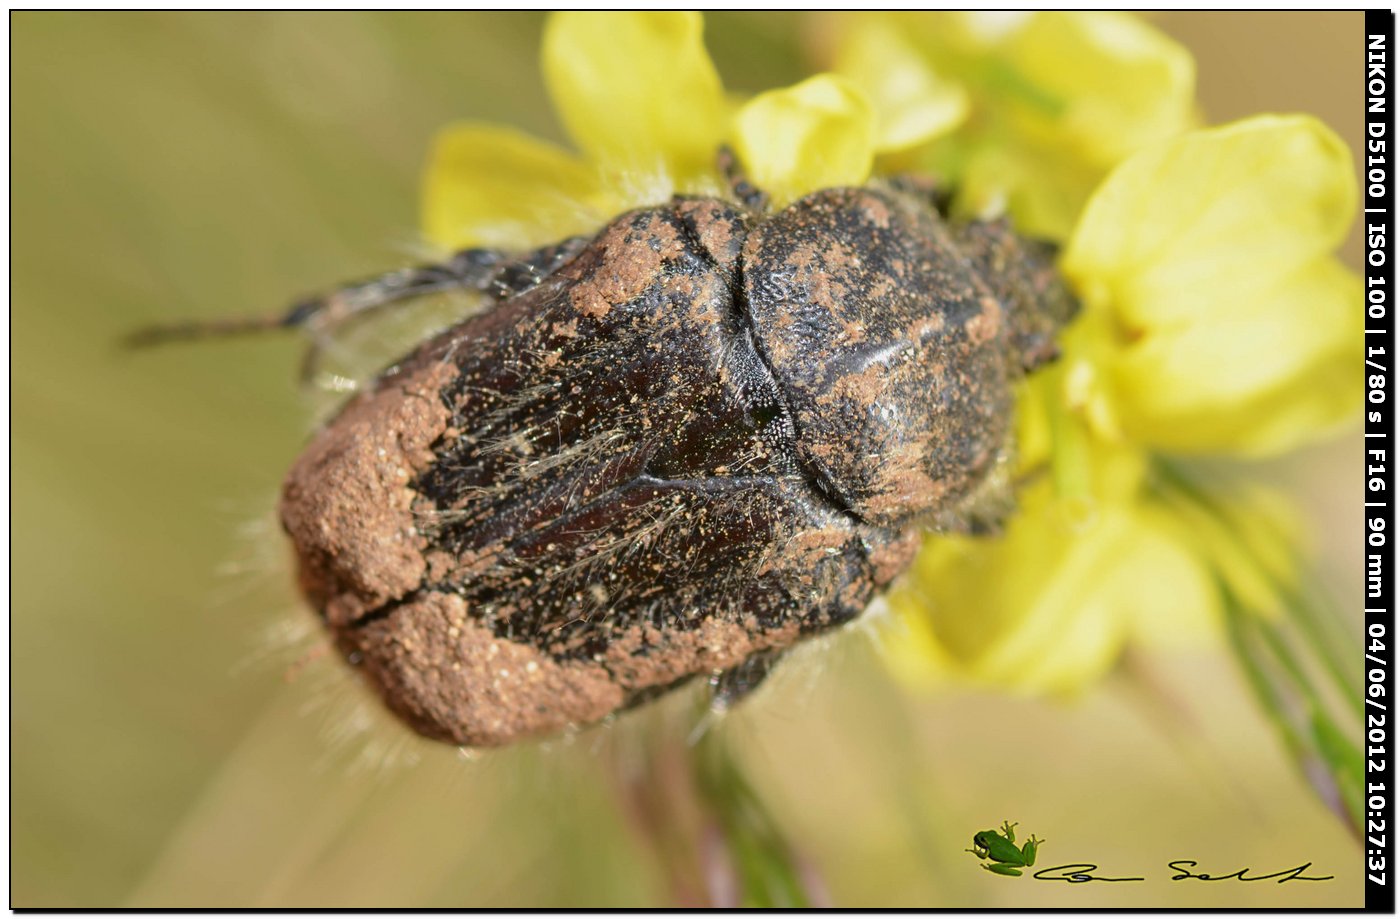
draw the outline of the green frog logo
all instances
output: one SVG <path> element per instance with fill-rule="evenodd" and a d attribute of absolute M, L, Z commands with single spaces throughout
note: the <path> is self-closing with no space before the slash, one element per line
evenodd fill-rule
<path fill-rule="evenodd" d="M 1017 824 L 1004 822 L 1001 831 L 989 830 L 978 832 L 973 836 L 973 848 L 965 850 L 988 862 L 981 866 L 991 872 L 1008 876 L 1022 876 L 1022 868 L 1034 865 L 1038 848 L 1045 841 L 1036 838 L 1033 833 L 1019 850 L 1015 844 L 1016 839 L 1014 829 Z"/>

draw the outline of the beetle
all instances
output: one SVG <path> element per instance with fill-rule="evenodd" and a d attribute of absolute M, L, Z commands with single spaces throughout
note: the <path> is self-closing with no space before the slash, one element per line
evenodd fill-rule
<path fill-rule="evenodd" d="M 417 346 L 356 395 L 314 436 L 285 479 L 279 514 L 295 550 L 300 586 L 346 657 L 406 723 L 423 735 L 465 746 L 497 746 L 601 720 L 700 676 L 710 676 L 721 708 L 754 687 L 785 648 L 854 619 L 912 560 L 925 530 L 968 531 L 991 527 L 1008 506 L 1014 383 L 1055 354 L 1054 335 L 1078 307 L 1054 268 L 1054 247 L 1018 236 L 1005 221 L 952 221 L 926 186 L 909 179 L 819 190 L 778 209 L 733 174 L 729 197 L 685 197 L 618 215 L 595 233 L 522 254 L 470 248 L 438 264 L 401 270 L 298 304 L 277 325 L 322 327 L 402 299 L 448 290 L 478 291 L 486 307 Z"/>

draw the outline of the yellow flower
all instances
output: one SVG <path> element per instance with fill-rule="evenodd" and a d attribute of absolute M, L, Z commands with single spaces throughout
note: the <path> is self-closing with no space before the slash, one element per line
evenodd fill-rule
<path fill-rule="evenodd" d="M 441 131 L 433 147 L 423 185 L 422 219 L 425 238 L 448 251 L 477 246 L 527 250 L 557 239 L 596 229 L 607 213 L 601 183 L 595 172 L 584 162 L 561 149 L 509 128 L 487 124 L 459 123 Z"/>
<path fill-rule="evenodd" d="M 428 240 L 446 249 L 486 246 L 521 249 L 546 244 L 569 235 L 588 232 L 627 209 L 664 202 L 674 193 L 715 193 L 723 187 L 715 158 L 721 143 L 732 143 L 752 180 L 779 204 L 819 188 L 867 181 L 877 147 L 874 117 L 864 95 L 839 76 L 819 75 L 793 87 L 764 93 L 734 110 L 703 44 L 700 14 L 679 12 L 555 13 L 548 21 L 542 48 L 542 66 L 557 112 L 579 155 L 498 125 L 464 123 L 444 128 L 434 144 L 423 184 L 423 228 Z M 923 137 L 905 128 L 903 137 Z"/>
<path fill-rule="evenodd" d="M 1057 498 L 1049 481 L 1043 481 L 1020 494 L 1021 509 L 998 539 L 930 536 L 910 573 L 888 598 L 909 636 L 891 644 L 890 658 L 896 673 L 924 685 L 948 678 L 970 679 L 1003 689 L 1059 693 L 1084 687 L 1110 670 L 1127 642 L 1137 639 L 1160 647 L 1220 634 L 1210 574 L 1172 528 L 1172 519 L 1147 506 L 1124 502 L 1097 506 L 1089 514 L 1081 504 Z"/>
<path fill-rule="evenodd" d="M 1363 335 L 1360 281 L 1331 255 L 1354 218 L 1358 195 L 1347 148 L 1328 128 L 1311 118 L 1268 116 L 1189 135 L 1133 157 L 1113 173 L 1091 200 L 1063 260 L 1064 271 L 1078 285 L 1099 336 L 1091 383 L 1084 392 L 1104 435 L 1171 452 L 1272 453 L 1291 448 L 1354 418 L 1363 398 L 1359 367 Z"/>
<path fill-rule="evenodd" d="M 879 14 L 841 22 L 834 67 L 866 92 L 883 121 L 897 126 L 913 120 L 933 127 L 918 155 L 902 154 L 896 164 L 934 172 L 957 189 L 959 210 L 971 214 L 1004 207 L 1024 232 L 1061 239 L 1067 235 L 1090 192 L 1108 170 L 1130 153 L 1183 131 L 1193 124 L 1194 64 L 1185 50 L 1134 16 L 1101 12 L 1049 12 L 1029 14 L 949 13 Z M 911 96 L 912 87 L 923 87 L 921 102 Z"/>
<path fill-rule="evenodd" d="M 714 152 L 724 138 L 728 114 L 722 86 L 702 43 L 702 21 L 697 13 L 563 13 L 549 18 L 542 47 L 542 65 L 548 88 L 567 131 L 584 157 L 504 127 L 475 123 L 454 124 L 440 132 L 430 156 L 423 187 L 423 226 L 428 240 L 447 249 L 486 246 L 525 248 L 546 244 L 572 234 L 591 231 L 624 209 L 663 200 L 675 191 L 703 189 L 713 170 Z"/>
<path fill-rule="evenodd" d="M 864 184 L 870 173 L 874 157 L 874 117 L 863 95 L 844 80 L 830 75 L 819 75 L 791 88 L 760 94 L 740 111 L 736 120 L 737 153 L 748 169 L 751 180 L 770 195 L 778 207 L 812 190 L 835 186 Z"/>
<path fill-rule="evenodd" d="M 1296 585 L 1297 527 L 1270 497 L 1234 488 L 1230 500 L 1198 495 L 1188 483 L 1172 480 L 1152 453 L 1175 452 L 1251 455 L 1288 449 L 1356 418 L 1362 399 L 1357 373 L 1362 345 L 1359 281 L 1330 255 L 1354 217 L 1357 195 L 1346 148 L 1313 118 L 1259 117 L 1214 130 L 1194 132 L 1135 154 L 1118 167 L 1091 197 L 1061 264 L 1083 298 L 1085 314 L 1062 338 L 1063 360 L 1030 381 L 1020 402 L 1021 475 L 1050 474 L 1021 495 L 1022 508 L 999 540 L 930 537 L 911 575 L 891 599 L 906 617 L 910 640 L 894 657 L 898 671 L 922 681 L 949 673 L 1025 690 L 1061 691 L 1088 684 L 1106 671 L 1127 643 L 1162 647 L 1221 635 L 1224 589 L 1255 615 L 1276 615 Z"/>
<path fill-rule="evenodd" d="M 939 74 L 897 27 L 885 20 L 869 19 L 847 32 L 843 43 L 837 51 L 836 72 L 849 76 L 865 94 L 874 108 L 878 126 L 877 144 L 881 151 L 890 152 L 908 149 L 949 133 L 966 119 L 970 106 L 968 94 L 961 85 Z"/>
<path fill-rule="evenodd" d="M 570 136 L 590 159 L 611 171 L 667 172 L 681 184 L 711 172 L 717 145 L 725 133 L 727 112 L 720 79 L 704 47 L 702 38 L 703 24 L 699 14 L 666 12 L 614 14 L 572 11 L 551 16 L 544 31 L 543 68 L 550 94 Z"/>

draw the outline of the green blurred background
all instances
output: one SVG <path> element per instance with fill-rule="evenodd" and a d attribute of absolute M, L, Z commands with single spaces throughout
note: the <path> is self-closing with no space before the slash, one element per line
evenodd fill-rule
<path fill-rule="evenodd" d="M 367 702 L 333 659 L 292 666 L 318 639 L 292 590 L 283 542 L 270 516 L 280 478 L 307 435 L 314 398 L 296 388 L 299 341 L 269 337 L 125 354 L 116 342 L 142 322 L 266 312 L 309 290 L 397 265 L 414 246 L 419 170 L 433 130 L 456 117 L 490 119 L 559 138 L 537 70 L 538 14 L 190 14 L 12 13 L 12 906 L 260 906 L 649 905 L 667 897 L 650 848 L 619 818 L 606 748 L 657 717 L 645 713 L 573 740 L 472 757 L 412 738 Z M 856 629 L 805 653 L 725 726 L 768 805 L 841 905 L 1346 906 L 1361 904 L 1360 848 L 1293 771 L 1227 658 L 1210 650 L 1155 658 L 1068 705 L 964 691 L 917 699 L 886 681 L 869 629 Z M 1350 140 L 1360 136 L 1362 16 L 1357 14 L 1162 14 L 1155 21 L 1197 53 L 1203 111 L 1213 123 L 1264 110 L 1315 112 Z M 1359 435 L 1259 469 L 1297 495 L 1316 537 L 1317 577 L 1353 623 L 1360 608 Z M 784 84 L 802 76 L 801 23 L 788 15 L 714 14 L 706 38 L 729 88 L 742 91 Z M 1152 885 L 1070 885 L 992 877 L 963 852 L 972 832 L 1011 818 L 1050 841 L 1041 859 L 1098 861 L 1105 873 L 1150 874 Z M 1275 870 L 1308 861 L 1337 880 L 1323 884 L 1167 884 L 1165 861 L 1191 857 L 1224 873 L 1247 865 Z M 1359 235 L 1346 254 L 1359 265 Z"/>

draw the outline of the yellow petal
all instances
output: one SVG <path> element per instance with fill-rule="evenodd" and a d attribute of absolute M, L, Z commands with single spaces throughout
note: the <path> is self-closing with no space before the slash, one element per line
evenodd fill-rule
<path fill-rule="evenodd" d="M 1296 588 L 1298 528 L 1296 514 L 1274 494 L 1244 488 L 1207 513 L 1197 501 L 1166 489 L 1154 500 L 1124 500 L 1104 504 L 1087 522 L 1043 483 L 1023 494 L 1023 508 L 1002 536 L 993 538 L 928 537 L 915 565 L 888 597 L 895 617 L 883 633 L 883 651 L 896 677 L 920 689 L 960 679 L 1000 689 L 1034 693 L 1077 691 L 1091 684 L 1111 668 L 1127 642 L 1154 651 L 1220 646 L 1225 636 L 1219 584 L 1226 584 L 1252 615 L 1278 616 L 1283 593 Z"/>
<path fill-rule="evenodd" d="M 1015 138 L 986 138 L 968 150 L 958 184 L 958 214 L 973 216 L 1009 214 L 1020 232 L 1037 238 L 1060 241 L 1069 237 L 1090 195 L 1102 177 L 1102 170 L 1063 150 L 1025 144 Z"/>
<path fill-rule="evenodd" d="M 1107 168 L 1145 145 L 1169 138 L 1192 125 L 1194 97 L 1194 62 L 1187 50 L 1135 16 L 1112 12 L 1046 12 L 1025 18 L 1007 37 L 1001 49 L 1008 69 L 1015 73 L 1015 81 L 1006 80 L 1006 95 L 1024 102 L 1012 109 L 1016 125 L 1028 135 L 1072 148 L 1087 161 Z M 1026 85 L 1036 88 L 1033 95 L 1019 90 Z"/>
<path fill-rule="evenodd" d="M 1135 508 L 1131 544 L 1124 546 L 1124 558 L 1130 561 L 1131 570 L 1124 573 L 1129 577 L 1145 577 L 1130 610 L 1129 627 L 1134 644 L 1147 648 L 1169 650 L 1222 644 L 1224 636 L 1224 622 L 1210 557 L 1204 553 L 1198 533 L 1187 528 L 1166 510 L 1153 503 Z M 1217 555 L 1212 561 L 1217 565 L 1222 561 Z"/>
<path fill-rule="evenodd" d="M 1326 255 L 1344 235 L 1356 208 L 1357 191 L 1346 146 L 1322 124 L 1310 118 L 1266 116 L 1187 136 L 1130 158 L 1095 193 L 1065 255 L 1063 268 L 1113 335 L 1100 370 L 1104 396 L 1112 405 L 1118 429 L 1145 444 L 1171 451 L 1269 453 L 1289 448 L 1341 422 L 1359 407 L 1360 382 L 1355 380 L 1362 338 L 1358 280 Z"/>
<path fill-rule="evenodd" d="M 971 113 L 952 134 L 935 137 L 922 165 L 953 180 L 959 211 L 968 214 L 1009 212 L 1021 230 L 1052 239 L 1066 239 L 1091 192 L 1111 167 L 1141 147 L 1169 138 L 1194 125 L 1194 65 L 1188 51 L 1135 16 L 1110 12 L 982 13 L 887 13 L 936 71 L 959 81 L 971 103 Z"/>
<path fill-rule="evenodd" d="M 752 182 L 780 205 L 821 188 L 862 184 L 868 179 L 874 156 L 874 116 L 863 94 L 847 81 L 826 73 L 811 78 L 795 86 L 760 94 L 743 107 L 736 117 L 735 146 Z"/>
<path fill-rule="evenodd" d="M 911 632 L 937 643 L 938 654 L 974 680 L 1002 687 L 1033 691 L 1062 691 L 1077 688 L 1103 675 L 1119 653 L 1139 586 L 1130 581 L 1151 574 L 1122 553 L 1132 530 L 1132 519 L 1114 505 L 1086 525 L 1053 499 L 1047 482 L 1026 494 L 1024 506 L 1000 538 L 930 536 L 911 571 L 889 596 L 896 614 L 912 618 Z M 918 672 L 911 662 L 902 663 L 901 672 Z M 919 649 L 899 649 L 899 655 Z"/>
<path fill-rule="evenodd" d="M 1245 611 L 1258 617 L 1275 618 L 1283 614 L 1287 596 L 1297 594 L 1304 571 L 1305 530 L 1295 507 L 1278 493 L 1246 483 L 1229 483 L 1227 495 L 1218 487 L 1209 492 L 1194 484 L 1189 492 L 1173 488 L 1170 483 L 1155 492 L 1153 501 L 1145 505 L 1144 514 L 1156 522 L 1162 533 L 1196 556 L 1213 580 L 1228 587 Z"/>
<path fill-rule="evenodd" d="M 461 123 L 441 130 L 433 145 L 422 186 L 423 230 L 430 242 L 449 250 L 480 246 L 520 249 L 548 244 L 573 234 L 595 231 L 600 222 L 595 177 L 585 164 L 558 148 L 511 129 L 485 124 Z"/>
<path fill-rule="evenodd" d="M 861 89 L 870 101 L 876 117 L 875 148 L 881 152 L 901 150 L 927 142 L 956 128 L 966 117 L 969 104 L 967 94 L 959 85 L 940 76 L 895 28 L 881 20 L 866 19 L 854 24 L 838 50 L 835 70 Z"/>
<path fill-rule="evenodd" d="M 570 12 L 551 15 L 544 32 L 542 64 L 546 81 L 561 120 L 578 146 L 609 172 L 625 176 L 665 174 L 679 185 L 713 170 L 717 148 L 723 137 L 727 113 L 721 82 L 702 41 L 703 21 L 697 12 Z"/>
<path fill-rule="evenodd" d="M 1196 323 L 1154 331 L 1121 351 L 1107 368 L 1105 385 L 1118 417 L 1118 428 L 1136 441 L 1171 452 L 1234 452 L 1251 455 L 1279 452 L 1334 431 L 1339 425 L 1358 420 L 1363 396 L 1360 368 L 1363 335 L 1360 279 L 1329 257 L 1259 285 L 1253 295 L 1269 303 L 1269 310 L 1211 315 Z"/>
<path fill-rule="evenodd" d="M 1250 268 L 1277 271 L 1333 250 L 1347 232 L 1355 212 L 1358 194 L 1347 147 L 1333 132 L 1315 118 L 1296 116 L 1257 116 L 1219 128 L 1195 132 L 1137 155 L 1117 169 L 1093 195 L 1064 260 L 1064 268 L 1093 294 L 1111 299 L 1116 313 L 1127 325 L 1196 316 L 1201 307 L 1181 294 L 1204 295 L 1254 281 Z"/>

